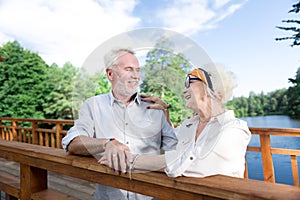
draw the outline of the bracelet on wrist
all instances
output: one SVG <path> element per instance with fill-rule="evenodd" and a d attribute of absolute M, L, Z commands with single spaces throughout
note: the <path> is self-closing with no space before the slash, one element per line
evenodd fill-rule
<path fill-rule="evenodd" d="M 134 170 L 134 166 L 137 159 L 140 155 L 141 154 L 136 154 L 133 159 L 130 163 L 130 170 Z"/>
<path fill-rule="evenodd" d="M 132 177 L 132 170 L 134 170 L 134 166 L 137 159 L 140 155 L 141 154 L 136 154 L 130 163 L 129 170 L 129 177 L 131 181 Z"/>
<path fill-rule="evenodd" d="M 114 138 L 109 138 L 104 142 L 103 147 L 103 149 L 105 149 L 107 144 L 112 141 L 117 140 Z"/>

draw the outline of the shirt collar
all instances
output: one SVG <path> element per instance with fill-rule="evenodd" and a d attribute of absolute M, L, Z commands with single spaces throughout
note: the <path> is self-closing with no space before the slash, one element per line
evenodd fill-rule
<path fill-rule="evenodd" d="M 119 101 L 113 96 L 112 90 L 111 89 L 109 93 L 110 101 L 110 105 L 112 106 L 114 102 L 115 102 Z M 140 94 L 137 93 L 133 101 L 137 103 L 139 106 L 141 103 L 141 98 Z"/>
<path fill-rule="evenodd" d="M 225 121 L 232 120 L 234 118 L 234 114 L 233 110 L 228 110 L 223 113 L 215 117 L 216 120 L 221 124 L 223 124 L 227 122 Z"/>

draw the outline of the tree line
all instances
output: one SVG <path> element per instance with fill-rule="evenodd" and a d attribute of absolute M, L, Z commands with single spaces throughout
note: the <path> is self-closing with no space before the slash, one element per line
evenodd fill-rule
<path fill-rule="evenodd" d="M 67 61 L 62 67 L 55 64 L 49 65 L 36 53 L 23 48 L 17 41 L 7 43 L 0 47 L 0 117 L 30 118 L 53 119 L 76 119 L 82 102 L 89 97 L 103 93 L 107 93 L 110 89 L 110 84 L 106 77 L 105 73 L 100 71 L 90 76 L 85 69 L 76 67 Z M 141 68 L 143 76 L 143 82 L 141 86 L 141 93 L 155 94 L 172 105 L 170 116 L 173 123 L 178 124 L 184 119 L 192 113 L 185 108 L 185 102 L 182 92 L 185 75 L 193 67 L 183 55 L 172 52 L 172 44 L 163 37 L 157 43 L 155 47 L 147 53 L 145 65 Z M 255 116 L 281 114 L 290 116 L 293 118 L 300 119 L 300 68 L 298 68 L 295 78 L 287 79 L 293 84 L 287 89 L 283 88 L 266 94 L 263 93 L 257 94 L 251 91 L 248 97 L 238 97 L 234 98 L 226 104 L 226 108 L 234 110 L 237 117 Z M 295 25 L 293 27 L 286 27 L 278 26 L 277 28 L 287 31 L 292 31 L 292 36 L 275 39 L 279 41 L 286 40 L 292 40 L 292 47 L 299 46 L 300 32 L 300 28 L 296 26 L 300 24 L 300 20 L 283 20 L 282 22 Z M 292 5 L 292 9 L 288 12 L 299 13 L 300 9 L 300 1 Z"/>
<path fill-rule="evenodd" d="M 282 88 L 284 89 L 279 89 L 266 94 L 263 93 L 257 94 L 251 91 L 248 97 L 238 97 L 233 99 L 227 103 L 227 108 L 233 109 L 237 117 L 259 116 L 270 115 L 287 115 L 291 117 L 296 119 L 300 119 L 300 68 L 298 68 L 295 78 L 291 78 L 287 79 L 293 84 L 288 89 Z"/>
<path fill-rule="evenodd" d="M 55 119 L 75 119 L 78 115 L 79 109 L 82 103 L 87 98 L 99 94 L 108 92 L 110 89 L 110 84 L 103 72 L 99 72 L 89 76 L 85 70 L 77 67 L 68 62 L 61 67 L 55 64 L 49 66 L 45 62 L 38 54 L 25 49 L 16 41 L 4 44 L 0 49 L 0 117 Z M 182 92 L 185 75 L 192 67 L 182 54 L 175 54 L 170 48 L 170 43 L 163 39 L 158 42 L 156 47 L 147 53 L 145 65 L 141 68 L 143 76 L 143 82 L 141 86 L 141 93 L 146 93 L 156 95 L 163 99 L 172 105 L 171 113 L 171 120 L 175 123 L 179 123 L 188 116 L 192 114 L 185 107 L 185 102 Z M 248 97 L 238 97 L 234 98 L 226 104 L 226 108 L 234 110 L 237 117 L 257 116 L 264 115 L 281 114 L 288 115 L 295 118 L 300 118 L 300 67 L 296 74 L 295 78 L 288 79 L 294 85 L 286 89 L 282 89 L 266 94 L 262 93 L 258 94 L 251 92 Z"/>

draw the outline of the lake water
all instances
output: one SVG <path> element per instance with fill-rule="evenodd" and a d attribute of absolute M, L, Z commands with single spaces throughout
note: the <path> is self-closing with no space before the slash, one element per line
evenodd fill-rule
<path fill-rule="evenodd" d="M 278 128 L 300 128 L 300 121 L 292 119 L 287 116 L 273 115 L 275 116 L 266 116 L 252 117 L 240 118 L 247 121 L 249 127 L 255 127 Z M 293 185 L 292 173 L 291 168 L 290 157 L 287 155 L 279 155 L 275 154 L 277 155 L 273 155 L 273 160 L 275 175 L 275 179 L 277 183 L 281 183 L 286 184 Z M 257 152 L 247 152 L 247 160 L 249 175 L 249 179 L 263 180 L 263 176 L 262 161 L 261 154 Z M 271 146 L 274 147 L 281 148 L 296 149 L 300 150 L 300 137 L 289 137 L 271 136 Z M 260 146 L 259 137 L 256 135 L 252 135 L 252 138 L 250 142 L 249 146 Z M 300 175 L 300 158 L 297 157 L 298 166 Z"/>

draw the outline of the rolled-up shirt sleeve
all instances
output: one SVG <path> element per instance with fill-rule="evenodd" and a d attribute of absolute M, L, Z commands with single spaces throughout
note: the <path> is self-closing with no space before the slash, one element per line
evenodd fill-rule
<path fill-rule="evenodd" d="M 64 150 L 68 151 L 68 146 L 72 140 L 76 137 L 80 135 L 91 137 L 94 137 L 94 126 L 95 128 L 93 117 L 93 112 L 91 108 L 91 104 L 90 103 L 91 99 L 88 99 L 88 100 L 84 102 L 82 108 L 81 106 L 79 118 L 78 120 L 75 120 L 75 123 L 73 127 L 68 131 L 66 136 L 62 139 L 62 146 Z"/>
<path fill-rule="evenodd" d="M 172 150 L 174 151 L 169 151 L 165 153 L 165 158 L 167 166 L 165 170 L 165 173 L 170 177 L 177 177 L 182 175 L 186 170 L 193 162 L 196 158 L 196 157 L 191 151 L 187 151 L 183 153 L 185 155 L 180 155 L 178 151 L 176 151 Z"/>
<path fill-rule="evenodd" d="M 175 150 L 178 140 L 175 134 L 174 128 L 168 123 L 165 117 L 164 116 L 164 120 L 162 128 L 162 149 L 166 151 Z"/>

